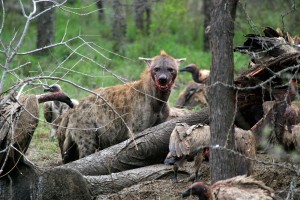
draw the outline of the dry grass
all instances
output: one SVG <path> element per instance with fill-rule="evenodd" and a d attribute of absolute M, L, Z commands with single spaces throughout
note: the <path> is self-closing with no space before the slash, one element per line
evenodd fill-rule
<path fill-rule="evenodd" d="M 26 154 L 26 158 L 33 163 L 38 166 L 44 168 L 60 165 L 61 163 L 61 157 L 57 139 L 56 138 L 52 141 L 51 142 L 50 135 L 50 125 L 46 124 L 47 123 L 40 122 L 38 126 L 36 131 L 35 131 L 31 142 L 28 150 Z"/>

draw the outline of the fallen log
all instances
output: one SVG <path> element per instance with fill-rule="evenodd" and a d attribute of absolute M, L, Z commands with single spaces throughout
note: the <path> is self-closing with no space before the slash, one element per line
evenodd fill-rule
<path fill-rule="evenodd" d="M 161 163 L 165 157 L 168 151 L 169 137 L 177 121 L 185 122 L 189 124 L 204 123 L 208 123 L 209 119 L 208 107 L 196 113 L 191 114 L 184 117 L 176 118 L 146 130 L 137 135 L 134 139 L 130 139 L 121 143 L 74 162 L 45 171 L 25 162 L 18 164 L 14 170 L 4 177 L 0 178 L 0 199 L 41 199 L 45 200 L 49 199 L 63 199 L 67 200 L 82 199 L 90 199 L 92 198 L 88 188 L 92 188 L 98 184 L 96 180 L 109 180 L 108 177 L 112 175 L 96 178 L 85 178 L 81 175 L 103 175 L 141 167 L 154 164 Z M 158 177 L 166 171 L 167 172 L 168 165 L 164 171 L 163 166 L 160 173 L 158 168 L 158 172 L 154 173 L 148 172 L 150 178 Z M 133 183 L 128 180 L 117 187 L 125 187 Z M 130 171 L 123 174 L 123 180 L 126 180 L 126 173 L 131 177 L 136 176 Z M 145 178 L 136 175 L 137 180 Z M 97 189 L 94 193 L 101 191 L 101 189 Z M 119 179 L 122 174 L 118 174 Z M 135 169 L 139 172 L 141 170 Z"/>
<path fill-rule="evenodd" d="M 155 180 L 159 179 L 165 176 L 173 174 L 172 167 L 161 164 L 153 165 L 139 168 L 122 172 L 109 174 L 110 175 L 94 176 L 86 176 L 84 177 L 87 181 L 89 189 L 94 197 L 99 195 L 115 193 L 123 189 L 131 186 L 141 182 Z"/>
<path fill-rule="evenodd" d="M 207 107 L 195 113 L 182 117 L 176 118 L 145 130 L 137 135 L 134 139 L 129 139 L 123 142 L 105 149 L 83 158 L 59 167 L 57 168 L 71 168 L 77 170 L 84 175 L 103 175 L 127 170 L 150 165 L 162 163 L 168 152 L 168 148 L 170 135 L 174 128 L 177 122 L 184 122 L 190 125 L 199 123 L 208 124 L 209 122 L 209 111 Z"/>
<path fill-rule="evenodd" d="M 18 165 L 18 167 L 5 176 L 0 179 L 0 199 L 28 200 L 32 199 L 39 200 L 50 200 L 57 199 L 72 200 L 77 199 L 88 200 L 92 199 L 92 198 L 88 189 L 86 181 L 83 177 L 78 171 L 70 169 L 52 169 L 44 171 L 30 164 L 26 164 L 23 162 Z"/>

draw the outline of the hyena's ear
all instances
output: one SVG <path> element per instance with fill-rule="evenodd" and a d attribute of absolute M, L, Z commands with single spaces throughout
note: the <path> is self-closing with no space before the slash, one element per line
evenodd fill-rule
<path fill-rule="evenodd" d="M 185 59 L 187 58 L 179 58 L 181 59 L 176 59 L 177 62 L 180 63 L 187 60 Z"/>
<path fill-rule="evenodd" d="M 152 58 L 147 58 L 139 57 L 139 60 L 142 60 L 146 62 L 148 66 L 150 66 L 152 61 Z"/>

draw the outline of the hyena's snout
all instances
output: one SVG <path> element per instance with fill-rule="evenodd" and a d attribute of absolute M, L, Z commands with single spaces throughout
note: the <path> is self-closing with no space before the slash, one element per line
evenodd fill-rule
<path fill-rule="evenodd" d="M 168 81 L 169 83 L 168 78 L 166 74 L 161 74 L 158 78 L 159 84 L 163 86 L 166 85 L 167 85 Z"/>
<path fill-rule="evenodd" d="M 171 88 L 174 83 L 174 81 L 176 77 L 176 73 L 171 73 L 168 71 L 164 72 L 166 71 L 163 71 L 163 69 L 161 73 L 156 73 L 154 79 L 156 83 L 157 88 L 162 91 L 166 91 L 171 89 Z"/>

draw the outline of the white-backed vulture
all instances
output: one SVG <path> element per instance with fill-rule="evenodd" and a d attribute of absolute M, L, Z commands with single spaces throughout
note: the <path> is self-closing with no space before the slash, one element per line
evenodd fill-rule
<path fill-rule="evenodd" d="M 217 181 L 217 182 L 210 186 L 209 186 L 202 182 L 196 182 L 191 185 L 187 190 L 182 193 L 182 197 L 184 198 L 192 195 L 196 196 L 201 200 L 251 200 L 271 200 L 275 199 L 275 195 L 274 190 L 266 185 L 261 181 L 256 180 L 251 177 L 248 177 L 244 175 L 242 176 L 237 176 L 229 179 Z M 278 199 L 280 197 L 276 197 Z"/>
<path fill-rule="evenodd" d="M 178 99 L 175 104 L 176 107 L 183 108 L 192 109 L 198 106 L 202 107 L 207 106 L 206 91 L 206 86 L 207 85 L 198 83 L 192 82 L 194 83 L 190 83 L 180 94 Z"/>
<path fill-rule="evenodd" d="M 0 177 L 5 175 L 11 171 L 20 162 L 18 161 L 23 161 L 23 156 L 27 150 L 34 132 L 39 122 L 38 117 L 39 112 L 38 109 L 39 108 L 38 104 L 43 102 L 56 100 L 61 101 L 67 103 L 71 107 L 73 107 L 73 104 L 68 96 L 61 92 L 54 92 L 54 93 L 39 95 L 21 95 L 17 101 L 13 96 L 5 102 L 0 105 L 0 114 L 1 112 L 0 121 Z"/>
<path fill-rule="evenodd" d="M 182 72 L 186 71 L 191 73 L 192 75 L 193 80 L 197 83 L 205 83 L 208 79 L 210 74 L 210 70 L 203 69 L 199 70 L 198 66 L 195 64 L 190 64 L 186 66 L 181 69 L 180 68 L 180 72 Z"/>
<path fill-rule="evenodd" d="M 167 120 L 171 120 L 171 119 L 187 115 L 188 114 L 194 113 L 192 111 L 184 108 L 170 107 L 170 110 L 169 115 L 167 119 Z"/>
<path fill-rule="evenodd" d="M 44 103 L 44 116 L 46 121 L 51 124 L 50 138 L 53 139 L 55 135 L 56 137 L 56 132 L 60 123 L 62 119 L 62 116 L 70 107 L 66 104 L 62 102 L 58 101 L 49 101 Z M 50 86 L 44 89 L 45 92 L 62 92 L 60 85 L 56 84 L 54 84 Z M 74 106 L 78 105 L 80 103 L 75 99 L 71 99 L 72 102 Z"/>
<path fill-rule="evenodd" d="M 299 157 L 295 157 L 295 155 L 289 153 L 295 150 L 299 153 L 300 151 L 300 101 L 295 101 L 289 102 L 285 100 L 282 101 L 287 104 L 284 112 L 279 112 L 277 107 L 279 103 L 283 102 L 271 101 L 265 101 L 263 104 L 264 115 L 265 117 L 261 120 L 261 124 L 265 124 L 258 134 L 259 148 L 266 150 L 274 156 L 280 159 L 289 160 L 290 158 L 295 159 L 299 162 Z M 275 117 L 276 117 L 278 113 L 283 115 L 283 121 L 281 125 L 283 125 L 282 129 L 279 136 L 277 136 L 275 131 L 276 121 Z"/>
<path fill-rule="evenodd" d="M 201 124 L 190 126 L 185 123 L 177 123 L 170 137 L 169 148 L 169 152 L 164 162 L 165 164 L 174 165 L 174 181 L 177 181 L 177 176 L 178 168 L 186 161 L 191 161 L 195 160 L 195 180 L 199 179 L 198 172 L 202 162 L 208 155 L 207 150 L 210 145 L 210 127 L 207 125 L 203 125 Z M 255 137 L 251 131 L 247 131 L 239 128 L 235 128 L 235 151 L 239 152 L 249 158 L 254 159 L 256 158 L 256 148 Z M 239 161 L 240 163 L 238 170 L 238 174 L 246 174 L 250 175 L 252 173 L 253 169 L 254 162 L 248 159 L 241 157 Z"/>
<path fill-rule="evenodd" d="M 291 129 L 292 129 L 294 125 L 296 125 L 300 123 L 300 102 L 298 101 L 292 101 L 294 102 L 287 103 L 287 106 L 285 111 L 283 115 L 284 115 L 285 121 L 287 130 L 291 133 L 292 132 Z M 274 101 L 265 101 L 263 104 L 264 115 L 265 115 L 272 109 L 276 102 Z"/>

